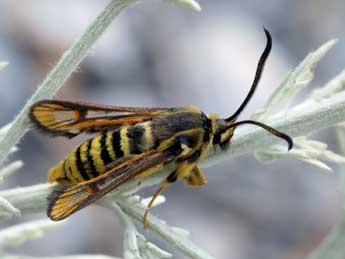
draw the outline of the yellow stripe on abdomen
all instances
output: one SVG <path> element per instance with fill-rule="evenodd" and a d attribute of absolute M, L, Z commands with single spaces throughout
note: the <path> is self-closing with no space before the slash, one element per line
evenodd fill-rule
<path fill-rule="evenodd" d="M 146 150 L 147 150 L 151 149 L 154 145 L 155 140 L 153 135 L 152 130 L 151 122 L 145 122 L 147 123 L 143 123 L 142 125 L 144 129 L 144 133 L 143 138 L 144 138 L 143 142 Z"/>
<path fill-rule="evenodd" d="M 65 171 L 67 167 L 66 176 L 73 182 L 81 182 L 85 180 L 81 175 L 81 174 L 77 167 L 76 160 L 76 153 L 78 148 L 75 148 L 67 158 L 66 160 L 65 167 Z"/>
<path fill-rule="evenodd" d="M 88 150 L 90 143 L 93 140 L 91 139 L 90 139 L 86 141 L 81 145 L 80 152 L 81 161 L 83 165 L 84 170 L 88 177 L 90 179 L 96 176 L 94 174 L 93 176 L 92 170 L 89 163 L 88 158 Z M 93 164 L 93 161 L 92 162 Z"/>
<path fill-rule="evenodd" d="M 121 138 L 120 145 L 124 156 L 127 156 L 131 154 L 130 151 L 130 145 L 128 135 L 127 136 L 128 128 L 131 126 L 122 126 L 120 130 L 120 140 Z"/>
<path fill-rule="evenodd" d="M 104 163 L 101 157 L 101 142 L 100 144 L 101 139 L 103 136 L 103 134 L 102 134 L 92 139 L 91 146 L 91 147 L 89 150 L 90 155 L 91 155 L 93 162 L 93 163 L 98 174 L 100 174 L 104 171 L 105 167 Z"/>
<path fill-rule="evenodd" d="M 113 133 L 110 131 L 109 130 L 106 134 L 106 148 L 111 159 L 114 160 L 116 159 L 115 150 L 114 152 L 113 145 Z"/>

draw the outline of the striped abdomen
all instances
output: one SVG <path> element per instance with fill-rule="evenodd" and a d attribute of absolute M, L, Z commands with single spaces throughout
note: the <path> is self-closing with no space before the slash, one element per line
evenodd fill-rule
<path fill-rule="evenodd" d="M 72 151 L 68 157 L 50 170 L 48 177 L 49 182 L 57 181 L 60 183 L 71 183 L 82 182 L 98 176 L 106 171 L 106 166 L 117 159 L 123 157 L 133 154 L 139 154 L 146 150 L 151 149 L 153 145 L 153 137 L 151 131 L 150 123 L 143 123 L 133 126 L 132 125 L 124 126 L 114 131 L 107 131 L 97 136 L 86 141 Z"/>

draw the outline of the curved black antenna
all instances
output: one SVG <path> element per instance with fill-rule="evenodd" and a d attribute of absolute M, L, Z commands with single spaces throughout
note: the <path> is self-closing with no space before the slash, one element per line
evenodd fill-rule
<path fill-rule="evenodd" d="M 266 130 L 272 134 L 273 135 L 283 139 L 288 143 L 288 150 L 290 150 L 293 146 L 293 140 L 287 135 L 269 126 L 259 122 L 250 120 L 246 120 L 238 122 L 237 122 L 230 125 L 226 128 L 229 129 L 235 127 L 242 124 L 252 124 L 260 127 Z"/>
<path fill-rule="evenodd" d="M 268 57 L 272 47 L 272 39 L 270 34 L 268 30 L 265 29 L 265 26 L 264 30 L 267 40 L 266 46 L 258 62 L 255 77 L 249 92 L 248 93 L 245 99 L 235 113 L 224 121 L 229 122 L 238 117 L 250 100 L 255 91 L 258 84 L 260 80 L 264 67 L 266 61 Z"/>

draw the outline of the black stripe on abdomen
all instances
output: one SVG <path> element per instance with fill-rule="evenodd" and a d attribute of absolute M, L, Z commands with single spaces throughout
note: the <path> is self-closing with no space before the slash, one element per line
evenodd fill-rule
<path fill-rule="evenodd" d="M 143 139 L 145 131 L 145 128 L 142 126 L 137 125 L 137 126 L 130 127 L 127 132 L 127 135 L 129 139 L 130 150 L 131 154 L 138 154 L 142 153 L 143 150 L 142 149 L 144 140 Z"/>
<path fill-rule="evenodd" d="M 76 149 L 75 153 L 76 165 L 77 169 L 82 177 L 83 177 L 84 180 L 88 180 L 90 179 L 88 175 L 87 174 L 82 162 L 80 151 L 81 146 L 80 146 Z"/>
<path fill-rule="evenodd" d="M 124 153 L 121 148 L 121 142 L 120 129 L 113 131 L 112 143 L 113 149 L 115 153 L 117 159 L 124 156 Z"/>
<path fill-rule="evenodd" d="M 106 144 L 107 134 L 105 133 L 104 132 L 100 140 L 101 156 L 102 162 L 103 160 L 104 165 L 106 165 L 112 162 L 113 161 L 108 151 Z"/>
<path fill-rule="evenodd" d="M 91 153 L 92 143 L 92 141 L 95 139 L 90 139 L 88 142 L 88 144 L 86 154 L 88 164 L 91 171 L 90 173 L 91 173 L 93 177 L 97 177 L 99 174 L 96 167 L 95 168 L 94 160 Z"/>

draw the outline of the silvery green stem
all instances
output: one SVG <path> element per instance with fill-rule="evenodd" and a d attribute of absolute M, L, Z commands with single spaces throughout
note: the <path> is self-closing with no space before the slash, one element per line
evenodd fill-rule
<path fill-rule="evenodd" d="M 22 215 L 30 214 L 35 213 L 46 211 L 47 207 L 47 197 L 52 191 L 54 185 L 50 184 L 39 184 L 34 186 L 24 187 L 20 187 L 2 191 L 0 192 L 0 196 L 10 202 L 15 208 L 19 209 Z M 4 219 L 11 218 L 13 215 L 6 211 L 0 209 L 0 219 Z"/>
<path fill-rule="evenodd" d="M 147 242 L 145 238 L 139 233 L 135 227 L 133 222 L 130 216 L 125 213 L 116 203 L 110 200 L 107 200 L 101 204 L 111 209 L 117 214 L 122 224 L 125 228 L 124 235 L 124 259 L 140 259 L 143 257 L 139 254 L 142 252 L 144 258 L 148 255 L 150 259 L 172 258 L 171 254 L 159 248 L 155 245 L 149 242 Z M 141 201 L 132 201 L 134 202 L 133 206 L 139 202 Z M 132 203 L 127 198 L 126 202 Z"/>
<path fill-rule="evenodd" d="M 111 202 L 107 207 L 111 207 L 112 209 L 117 215 L 121 223 L 124 227 L 124 246 L 123 255 L 124 259 L 139 259 L 141 258 L 138 244 L 137 235 L 138 233 L 133 223 L 130 219 L 118 206 L 115 202 Z"/>
<path fill-rule="evenodd" d="M 181 235 L 179 231 L 175 231 L 174 228 L 169 226 L 164 222 L 151 214 L 150 213 L 147 219 L 148 221 L 149 230 L 168 242 L 170 244 L 175 247 L 183 253 L 189 258 L 208 259 L 212 259 L 213 257 L 207 254 L 207 253 L 197 246 L 186 237 L 186 235 Z M 132 206 L 120 200 L 118 203 L 122 210 L 132 218 L 136 220 L 141 225 L 143 221 L 143 215 L 146 210 L 137 206 Z"/>
<path fill-rule="evenodd" d="M 338 92 L 344 91 L 345 85 L 345 70 L 343 70 L 334 78 L 327 83 L 324 87 L 314 90 L 314 91 L 311 97 L 316 101 L 322 101 L 323 99 L 332 97 L 335 93 L 340 93 Z"/>
<path fill-rule="evenodd" d="M 19 160 L 14 162 L 13 162 L 8 165 L 4 168 L 0 170 L 0 182 L 4 180 L 11 175 L 17 171 L 24 166 L 23 162 Z"/>
<path fill-rule="evenodd" d="M 76 69 L 80 63 L 89 53 L 92 46 L 100 37 L 119 13 L 125 8 L 139 0 L 112 0 L 104 9 L 87 29 L 83 35 L 78 39 L 72 45 L 62 56 L 51 72 L 47 75 L 45 79 L 35 92 L 27 102 L 24 107 L 11 124 L 11 125 L 5 136 L 0 139 L 0 165 L 7 156 L 11 148 L 18 143 L 24 134 L 29 124 L 29 120 L 27 115 L 28 111 L 32 104 L 39 100 L 52 98 L 55 94 L 62 86 L 69 77 Z"/>
<path fill-rule="evenodd" d="M 37 220 L 30 222 L 26 223 L 17 225 L 4 229 L 0 231 L 0 250 L 2 251 L 4 247 L 11 246 L 16 246 L 23 243 L 28 240 L 40 238 L 46 232 L 53 228 L 54 228 L 64 223 L 64 221 L 58 222 L 54 222 L 50 220 Z"/>
<path fill-rule="evenodd" d="M 168 258 L 172 258 L 173 256 L 173 255 L 161 249 L 154 244 L 150 242 L 147 241 L 144 237 L 144 236 L 138 233 L 137 239 L 138 238 L 139 245 L 143 251 L 143 259 L 155 259 Z"/>
<path fill-rule="evenodd" d="M 16 161 L 11 163 L 4 168 L 0 170 L 0 183 L 6 179 L 7 177 L 11 175 L 18 170 L 23 166 L 23 162 L 21 161 Z M 20 216 L 20 210 L 14 207 L 11 203 L 1 196 L 0 197 L 0 208 L 7 213 L 8 213 L 13 216 Z"/>
<path fill-rule="evenodd" d="M 2 211 L 11 216 L 15 216 L 16 217 L 20 216 L 20 210 L 13 206 L 9 201 L 4 198 L 0 196 L 0 209 L 2 209 Z"/>

